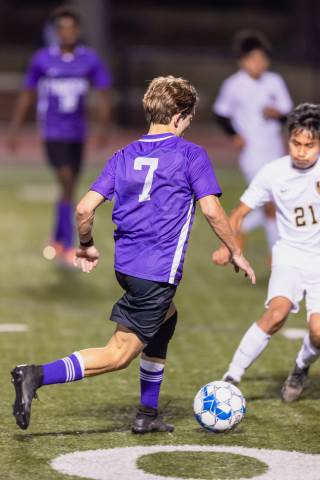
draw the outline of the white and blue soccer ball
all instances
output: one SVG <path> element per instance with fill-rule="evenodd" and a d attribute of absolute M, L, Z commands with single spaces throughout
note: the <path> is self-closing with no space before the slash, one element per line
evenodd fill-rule
<path fill-rule="evenodd" d="M 239 388 L 225 381 L 213 381 L 202 387 L 195 396 L 193 405 L 195 417 L 201 426 L 206 429 L 217 433 L 227 431 L 231 429 L 241 422 L 246 412 L 246 401 Z"/>

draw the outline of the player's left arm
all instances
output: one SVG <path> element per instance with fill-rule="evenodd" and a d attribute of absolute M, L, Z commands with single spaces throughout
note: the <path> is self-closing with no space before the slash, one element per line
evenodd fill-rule
<path fill-rule="evenodd" d="M 97 147 L 102 148 L 106 145 L 107 141 L 107 135 L 108 127 L 110 123 L 111 113 L 111 109 L 110 94 L 107 88 L 101 89 L 96 90 L 96 115 L 98 124 L 97 129 L 98 127 L 96 138 L 96 143 Z"/>
<path fill-rule="evenodd" d="M 97 192 L 90 190 L 79 202 L 76 209 L 76 220 L 79 238 L 79 246 L 76 251 L 75 264 L 77 266 L 84 272 L 88 273 L 97 266 L 100 255 L 98 250 L 94 244 L 92 233 L 94 218 L 96 209 L 105 201 L 105 197 Z"/>
<path fill-rule="evenodd" d="M 96 116 L 98 124 L 98 128 L 96 138 L 96 145 L 101 148 L 105 146 L 107 142 L 107 130 L 110 122 L 111 112 L 111 106 L 109 90 L 112 83 L 112 76 L 109 69 L 99 55 L 94 53 L 92 67 L 90 71 L 90 79 L 92 88 L 95 90 L 96 98 Z"/>
<path fill-rule="evenodd" d="M 248 213 L 250 213 L 252 209 L 242 202 L 241 202 L 233 209 L 229 218 L 230 225 L 233 232 L 236 237 L 238 236 L 241 230 L 241 226 L 244 219 Z M 218 265 L 226 265 L 230 262 L 231 258 L 230 252 L 223 243 L 218 249 L 213 252 L 212 257 L 213 262 Z"/>
<path fill-rule="evenodd" d="M 277 120 L 281 122 L 285 122 L 289 113 L 293 107 L 293 103 L 289 92 L 285 82 L 280 75 L 274 74 L 273 82 L 273 86 L 275 94 L 275 104 L 266 106 L 263 111 L 263 115 L 267 118 L 273 119 Z"/>
<path fill-rule="evenodd" d="M 223 243 L 225 247 L 231 253 L 228 257 L 228 263 L 231 262 L 234 266 L 237 273 L 241 268 L 250 279 L 253 285 L 256 281 L 254 272 L 251 266 L 242 253 L 230 224 L 227 216 L 217 197 L 213 195 L 209 195 L 201 198 L 199 200 L 200 207 L 206 219 L 214 232 Z"/>

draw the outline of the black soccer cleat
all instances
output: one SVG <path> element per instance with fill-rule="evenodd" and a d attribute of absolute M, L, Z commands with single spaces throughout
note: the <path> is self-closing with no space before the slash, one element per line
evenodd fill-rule
<path fill-rule="evenodd" d="M 36 390 L 41 386 L 42 380 L 42 367 L 31 365 L 21 365 L 16 367 L 11 371 L 12 381 L 15 388 L 15 395 L 16 393 L 15 401 L 13 405 L 13 414 L 19 427 L 24 430 L 28 428 L 30 421 L 32 399 L 37 397 Z"/>
<path fill-rule="evenodd" d="M 171 424 L 165 423 L 162 417 L 158 413 L 156 409 L 140 407 L 138 411 L 135 419 L 132 426 L 132 432 L 136 434 L 140 434 L 160 432 L 165 432 L 170 433 L 174 431 L 174 426 Z"/>
<path fill-rule="evenodd" d="M 296 365 L 292 371 L 287 378 L 282 388 L 281 392 L 283 401 L 287 403 L 293 402 L 299 399 L 301 395 L 309 383 L 308 373 L 309 367 L 302 369 Z"/>
<path fill-rule="evenodd" d="M 231 384 L 235 386 L 238 386 L 240 382 L 236 380 L 227 372 L 223 377 L 222 380 Z"/>

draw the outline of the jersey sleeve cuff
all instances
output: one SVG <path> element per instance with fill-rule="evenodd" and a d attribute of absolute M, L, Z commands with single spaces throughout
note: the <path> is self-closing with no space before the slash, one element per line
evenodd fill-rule
<path fill-rule="evenodd" d="M 240 197 L 240 201 L 246 205 L 251 209 L 253 209 L 257 207 L 257 206 L 253 200 L 248 196 L 244 194 Z"/>
<path fill-rule="evenodd" d="M 202 198 L 207 196 L 212 195 L 219 197 L 222 196 L 222 192 L 220 191 L 214 191 L 210 190 L 212 191 L 203 192 L 200 194 L 195 195 L 196 201 L 200 200 Z"/>
<path fill-rule="evenodd" d="M 111 194 L 107 194 L 98 188 L 99 187 L 92 186 L 90 187 L 90 191 L 94 191 L 94 192 L 98 193 L 103 196 L 106 200 L 111 201 L 113 197 L 113 195 Z"/>

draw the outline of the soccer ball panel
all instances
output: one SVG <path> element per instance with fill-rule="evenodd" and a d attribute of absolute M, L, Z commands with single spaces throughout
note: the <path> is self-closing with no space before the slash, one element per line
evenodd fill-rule
<path fill-rule="evenodd" d="M 232 397 L 232 391 L 228 388 L 222 387 L 216 389 L 216 397 L 220 402 L 224 402 L 229 401 Z"/>
<path fill-rule="evenodd" d="M 230 405 L 231 407 L 234 411 L 241 410 L 243 406 L 243 403 L 242 398 L 237 395 L 238 396 L 233 395 L 230 401 Z"/>
<path fill-rule="evenodd" d="M 217 425 L 217 420 L 214 414 L 211 413 L 213 412 L 206 411 L 201 414 L 201 420 L 203 424 L 207 427 L 215 427 L 216 423 Z"/>
<path fill-rule="evenodd" d="M 202 413 L 202 399 L 201 395 L 198 394 L 195 398 L 194 401 L 194 411 L 196 415 Z"/>

